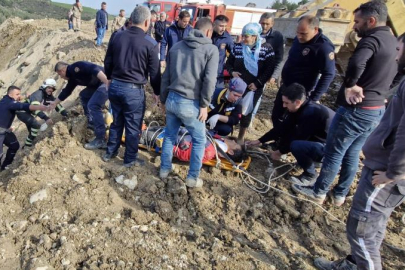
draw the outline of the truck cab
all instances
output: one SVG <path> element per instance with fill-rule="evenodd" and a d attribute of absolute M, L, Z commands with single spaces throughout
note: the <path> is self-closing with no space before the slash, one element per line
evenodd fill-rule
<path fill-rule="evenodd" d="M 200 18 L 207 17 L 211 19 L 213 21 L 216 16 L 225 13 L 225 5 L 223 4 L 217 5 L 211 4 L 207 4 L 191 3 L 181 7 L 181 11 L 185 10 L 189 12 L 191 16 L 190 20 L 190 24 L 194 27 L 196 23 Z"/>
<path fill-rule="evenodd" d="M 182 5 L 181 3 L 172 2 L 160 1 L 155 1 L 151 0 L 153 1 L 148 1 L 143 3 L 143 5 L 147 7 L 152 11 L 154 11 L 158 14 L 162 13 L 160 12 L 165 12 L 167 15 L 167 21 L 171 22 L 174 21 L 180 10 Z"/>

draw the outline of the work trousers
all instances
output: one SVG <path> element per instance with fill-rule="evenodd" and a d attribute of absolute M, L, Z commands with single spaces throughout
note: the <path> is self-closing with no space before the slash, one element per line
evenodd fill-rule
<path fill-rule="evenodd" d="M 73 24 L 73 29 L 76 30 L 80 30 L 81 26 L 81 18 L 77 18 L 73 16 L 72 18 Z"/>
<path fill-rule="evenodd" d="M 40 124 L 31 113 L 30 113 L 22 111 L 16 113 L 18 119 L 23 122 L 26 126 L 28 131 L 28 135 L 26 139 L 25 144 L 27 146 L 32 146 L 35 139 L 38 135 L 39 130 L 41 125 Z"/>
<path fill-rule="evenodd" d="M 88 87 L 83 90 L 79 94 L 84 111 L 84 112 L 88 119 L 89 124 L 93 125 L 95 133 L 97 139 L 105 140 L 106 131 L 104 119 L 103 110 L 105 103 L 108 99 L 108 95 L 106 85 L 102 84 L 96 89 Z"/>
<path fill-rule="evenodd" d="M 382 268 L 380 252 L 380 248 L 383 241 L 388 220 L 393 210 L 403 202 L 405 198 L 405 181 L 401 180 L 388 184 L 382 187 L 376 187 L 372 185 L 372 181 L 373 171 L 364 165 L 357 191 L 354 196 L 352 205 L 347 222 L 347 235 L 351 248 L 352 256 L 357 264 L 357 269 L 366 270 L 381 270 Z"/>
<path fill-rule="evenodd" d="M 3 170 L 9 165 L 13 162 L 15 156 L 20 146 L 18 141 L 17 138 L 13 132 L 8 131 L 0 135 L 0 156 L 1 170 Z M 4 160 L 2 164 L 1 162 L 3 155 L 3 145 L 6 145 L 8 148 L 5 159 Z"/>

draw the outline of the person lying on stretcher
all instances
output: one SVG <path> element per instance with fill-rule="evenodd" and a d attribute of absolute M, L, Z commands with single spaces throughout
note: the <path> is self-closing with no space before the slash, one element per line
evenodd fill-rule
<path fill-rule="evenodd" d="M 219 157 L 224 157 L 224 153 L 235 162 L 240 162 L 246 159 L 247 155 L 246 150 L 236 142 L 236 138 L 232 137 L 225 137 L 223 138 L 218 135 L 214 135 L 210 138 L 215 142 L 218 152 Z M 184 127 L 180 127 L 177 138 L 176 144 L 173 149 L 173 156 L 182 161 L 189 161 L 190 159 L 192 145 L 191 136 Z M 159 150 L 163 144 L 164 134 L 164 127 L 156 126 L 152 126 L 142 131 L 141 137 L 139 142 L 141 145 Z M 216 152 L 208 134 L 207 138 L 203 160 L 203 163 L 216 158 Z"/>

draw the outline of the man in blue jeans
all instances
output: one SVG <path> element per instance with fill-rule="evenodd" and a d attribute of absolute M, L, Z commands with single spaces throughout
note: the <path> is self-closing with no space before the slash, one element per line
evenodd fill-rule
<path fill-rule="evenodd" d="M 106 2 L 102 2 L 101 7 L 101 9 L 97 11 L 96 16 L 97 39 L 96 44 L 97 46 L 101 46 L 106 30 L 108 30 L 108 12 L 107 14 L 106 9 L 107 5 Z"/>
<path fill-rule="evenodd" d="M 109 137 L 106 154 L 103 156 L 103 160 L 107 162 L 118 154 L 118 150 L 120 146 L 123 133 L 125 126 L 125 145 L 124 166 L 128 168 L 134 165 L 141 165 L 145 162 L 137 158 L 139 137 L 141 132 L 145 108 L 145 97 L 144 86 L 148 81 L 149 76 L 154 93 L 154 97 L 157 102 L 158 100 L 161 79 L 158 55 L 158 43 L 145 33 L 150 25 L 151 14 L 147 7 L 139 6 L 134 9 L 131 15 L 131 26 L 124 31 L 116 32 L 114 39 L 110 41 L 104 62 L 106 73 L 108 80 L 112 80 L 108 90 L 108 94 L 112 110 L 113 118 L 113 122 L 110 127 Z"/>
<path fill-rule="evenodd" d="M 88 119 L 88 128 L 94 130 L 96 137 L 94 140 L 86 144 L 84 148 L 91 150 L 91 149 L 106 148 L 106 143 L 105 139 L 106 135 L 106 131 L 103 113 L 103 109 L 108 98 L 107 93 L 106 84 L 109 83 L 102 67 L 89 62 L 80 61 L 70 65 L 64 62 L 58 62 L 55 66 L 55 72 L 63 79 L 68 80 L 66 87 L 61 92 L 54 102 L 50 102 L 50 108 L 55 109 L 58 104 L 63 101 L 71 95 L 74 89 L 78 86 L 86 86 L 86 88 L 81 91 L 79 95 L 85 114 Z"/>
<path fill-rule="evenodd" d="M 304 86 L 294 83 L 283 89 L 282 96 L 283 106 L 287 111 L 281 124 L 273 128 L 259 139 L 254 141 L 247 142 L 247 145 L 255 146 L 272 140 L 279 141 L 279 146 L 278 150 L 270 151 L 272 160 L 279 160 L 282 154 L 291 152 L 304 172 L 298 177 L 291 177 L 292 183 L 304 183 L 308 185 L 312 183 L 316 180 L 316 175 L 314 162 L 321 162 L 324 155 L 324 146 L 326 141 L 328 129 L 335 114 L 333 111 L 325 106 L 316 103 L 308 99 Z"/>
<path fill-rule="evenodd" d="M 320 174 L 314 186 L 308 187 L 297 184 L 292 187 L 297 192 L 307 196 L 319 203 L 323 203 L 340 168 L 340 175 L 338 183 L 329 195 L 336 206 L 341 206 L 344 202 L 358 168 L 360 150 L 368 137 L 378 124 L 385 110 L 385 99 L 389 91 L 389 87 L 397 73 L 395 61 L 397 42 L 386 23 L 387 19 L 387 8 L 382 1 L 372 1 L 361 5 L 354 11 L 355 21 L 353 28 L 361 39 L 349 61 L 345 78 L 337 98 L 337 102 L 340 106 L 333 121 L 329 131 L 325 149 L 325 156 Z"/>
<path fill-rule="evenodd" d="M 405 200 L 405 82 L 402 82 L 392 99 L 379 125 L 369 137 L 362 150 L 365 156 L 363 169 L 360 181 L 353 199 L 347 222 L 347 235 L 351 248 L 351 255 L 333 262 L 323 258 L 315 258 L 314 265 L 320 270 L 354 270 L 358 269 L 373 270 L 382 270 L 380 250 L 389 218 L 393 210 Z M 397 59 L 399 73 L 405 74 L 405 53 L 404 49 L 405 33 L 399 37 Z"/>
<path fill-rule="evenodd" d="M 174 45 L 169 52 L 167 60 L 167 67 L 162 79 L 161 92 L 160 100 L 166 109 L 166 123 L 165 138 L 162 149 L 160 173 L 160 178 L 164 179 L 167 178 L 172 169 L 173 147 L 177 139 L 177 133 L 181 124 L 183 124 L 189 132 L 192 138 L 192 149 L 190 161 L 190 166 L 186 181 L 187 187 L 202 187 L 203 183 L 199 176 L 206 142 L 205 133 L 205 123 L 208 114 L 207 110 L 215 87 L 218 67 L 219 55 L 217 47 L 213 45 L 211 39 L 213 24 L 208 18 L 200 18 L 196 24 L 195 29 L 191 30 L 190 35 Z"/>

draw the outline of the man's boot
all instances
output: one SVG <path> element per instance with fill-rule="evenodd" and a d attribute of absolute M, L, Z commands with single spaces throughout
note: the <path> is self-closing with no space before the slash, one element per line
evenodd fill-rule
<path fill-rule="evenodd" d="M 247 128 L 243 127 L 240 127 L 239 133 L 238 136 L 237 143 L 243 145 L 244 143 L 244 139 Z"/>
<path fill-rule="evenodd" d="M 324 258 L 317 258 L 314 260 L 314 264 L 317 269 L 324 270 L 357 270 L 357 266 L 352 262 L 350 261 L 351 257 L 350 255 L 346 257 L 346 258 L 335 261 L 330 261 Z"/>
<path fill-rule="evenodd" d="M 102 139 L 97 139 L 97 138 L 92 141 L 84 145 L 85 149 L 90 150 L 99 149 L 103 149 L 107 148 L 107 143 Z"/>

